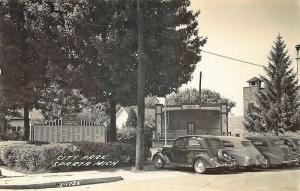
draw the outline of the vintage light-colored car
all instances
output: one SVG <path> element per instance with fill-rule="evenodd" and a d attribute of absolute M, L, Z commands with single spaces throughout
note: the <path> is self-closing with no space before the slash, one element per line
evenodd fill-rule
<path fill-rule="evenodd" d="M 265 164 L 265 167 L 275 166 L 282 165 L 292 165 L 296 164 L 298 160 L 295 157 L 292 151 L 288 146 L 284 145 L 282 140 L 279 138 L 275 136 L 263 136 L 259 137 L 245 137 L 250 140 L 256 148 L 260 151 L 262 155 L 267 158 L 267 164 Z"/>
<path fill-rule="evenodd" d="M 239 167 L 251 168 L 254 167 L 260 167 L 264 166 L 267 162 L 265 157 L 259 152 L 251 142 L 250 140 L 240 137 L 221 136 L 217 137 L 222 141 L 225 148 L 232 156 L 236 160 L 238 168 Z"/>
<path fill-rule="evenodd" d="M 284 141 L 282 142 L 287 146 L 289 146 L 292 150 L 298 161 L 298 164 L 300 164 L 300 138 L 294 137 L 281 137 L 279 138 Z"/>
<path fill-rule="evenodd" d="M 206 173 L 207 169 L 216 168 L 236 168 L 236 162 L 224 148 L 221 142 L 218 138 L 214 136 L 202 135 L 191 135 L 177 138 L 172 146 L 165 146 L 160 150 L 154 154 L 152 159 L 156 168 L 162 168 L 167 165 L 178 167 L 193 167 L 196 173 Z"/>

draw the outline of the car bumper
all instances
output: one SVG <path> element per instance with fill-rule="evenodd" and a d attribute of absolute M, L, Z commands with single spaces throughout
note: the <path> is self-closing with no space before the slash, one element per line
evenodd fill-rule
<path fill-rule="evenodd" d="M 237 163 L 236 162 L 233 162 L 229 163 L 218 163 L 216 164 L 216 168 L 233 168 L 237 167 Z"/>
<path fill-rule="evenodd" d="M 297 164 L 299 162 L 298 159 L 289 159 L 291 160 L 283 161 L 282 160 L 282 164 L 293 165 L 293 164 Z"/>
<path fill-rule="evenodd" d="M 264 162 L 263 159 L 262 159 L 250 158 L 252 159 L 238 161 L 238 166 L 243 167 L 250 167 L 261 166 L 263 163 Z"/>

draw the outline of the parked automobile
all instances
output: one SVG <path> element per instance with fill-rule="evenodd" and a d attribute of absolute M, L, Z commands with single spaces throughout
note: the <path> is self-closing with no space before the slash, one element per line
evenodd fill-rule
<path fill-rule="evenodd" d="M 283 144 L 283 142 L 280 138 L 273 136 L 263 136 L 259 137 L 245 137 L 250 140 L 256 148 L 260 151 L 262 155 L 267 158 L 266 164 L 263 166 L 266 167 L 282 165 L 292 165 L 297 163 L 297 160 L 293 154 L 292 150 L 287 146 Z"/>
<path fill-rule="evenodd" d="M 286 146 L 288 146 L 292 149 L 293 153 L 297 159 L 298 160 L 298 164 L 300 164 L 300 138 L 294 137 L 280 137 L 280 138 Z"/>
<path fill-rule="evenodd" d="M 218 168 L 231 168 L 236 167 L 236 162 L 227 151 L 226 151 L 221 142 L 218 138 L 214 136 L 204 135 L 190 135 L 177 138 L 172 146 L 164 146 L 163 148 L 153 155 L 153 160 L 155 168 L 162 168 L 167 165 L 178 167 L 193 167 L 196 172 L 201 174 L 206 172 L 207 169 Z"/>
<path fill-rule="evenodd" d="M 231 155 L 236 161 L 238 167 L 243 167 L 247 168 L 260 167 L 267 163 L 266 159 L 255 147 L 251 142 L 250 140 L 240 137 L 222 136 L 217 137 L 222 141 L 223 145 L 225 148 Z"/>

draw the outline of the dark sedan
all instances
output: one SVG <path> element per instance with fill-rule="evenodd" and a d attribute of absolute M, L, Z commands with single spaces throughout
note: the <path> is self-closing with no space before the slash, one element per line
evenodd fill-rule
<path fill-rule="evenodd" d="M 298 161 L 298 164 L 300 164 L 300 138 L 294 137 L 280 137 L 280 138 L 286 146 L 290 147 L 292 150 Z"/>
<path fill-rule="evenodd" d="M 285 164 L 286 165 L 292 165 L 297 163 L 297 160 L 294 155 L 292 151 L 288 146 L 284 145 L 282 140 L 280 138 L 273 136 L 263 136 L 259 137 L 245 137 L 250 140 L 256 148 L 260 151 L 262 155 L 267 158 L 267 162 L 264 167 L 276 166 Z"/>
<path fill-rule="evenodd" d="M 154 154 L 153 158 L 154 166 L 157 168 L 162 168 L 166 165 L 174 166 L 179 167 L 193 167 L 196 173 L 206 173 L 207 169 L 214 168 L 228 168 L 236 166 L 236 162 L 224 148 L 221 141 L 218 138 L 213 136 L 191 135 L 177 138 L 172 146 L 165 146 L 160 150 Z"/>

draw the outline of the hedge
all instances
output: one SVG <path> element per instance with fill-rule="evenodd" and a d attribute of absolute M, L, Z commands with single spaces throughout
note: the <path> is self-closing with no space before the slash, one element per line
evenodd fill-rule
<path fill-rule="evenodd" d="M 114 161 L 119 160 L 118 166 L 124 166 L 133 165 L 135 158 L 135 145 L 120 143 L 102 143 L 84 142 L 62 143 L 52 143 L 48 144 L 44 143 L 37 143 L 37 145 L 33 142 L 23 142 L 12 141 L 8 142 L 0 142 L 0 163 L 1 163 L 10 168 L 20 171 L 34 172 L 35 171 L 44 171 L 48 170 L 52 171 L 61 170 L 72 170 L 77 169 L 82 167 L 75 168 L 61 167 L 59 169 L 51 168 L 57 160 L 58 156 L 73 156 L 77 155 L 81 157 L 88 155 L 108 155 L 107 160 L 111 160 Z M 150 149 L 145 149 L 145 159 L 151 157 Z"/>
<path fill-rule="evenodd" d="M 62 144 L 60 143 L 56 143 L 39 146 L 30 144 L 11 143 L 1 142 L 1 152 L 0 159 L 3 164 L 8 167 L 16 170 L 33 172 L 31 171 L 45 170 L 50 169 L 58 154 L 65 155 L 73 155 L 79 152 L 78 148 L 71 144 L 67 143 Z"/>
<path fill-rule="evenodd" d="M 289 131 L 287 131 L 283 133 L 279 133 L 279 135 L 275 135 L 274 133 L 270 132 L 253 132 L 245 131 L 243 134 L 243 136 L 281 136 L 296 137 L 300 137 L 300 131 L 293 132 Z"/>

